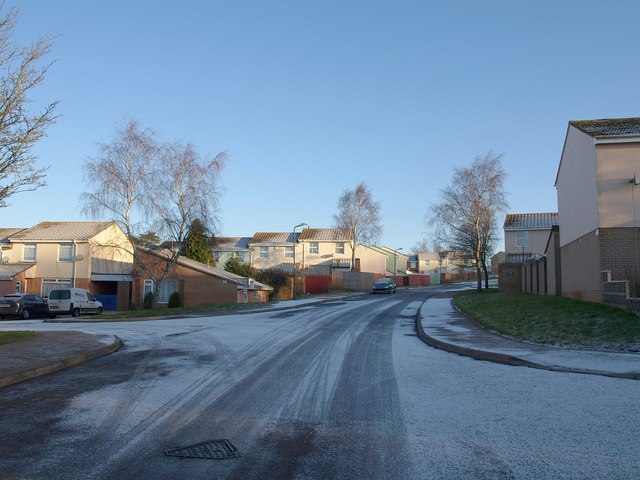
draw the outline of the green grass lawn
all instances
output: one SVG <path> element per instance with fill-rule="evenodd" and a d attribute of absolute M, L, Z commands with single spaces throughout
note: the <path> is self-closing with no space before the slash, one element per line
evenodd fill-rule
<path fill-rule="evenodd" d="M 37 333 L 34 331 L 2 331 L 0 334 L 0 345 L 14 342 L 29 338 L 35 336 Z"/>
<path fill-rule="evenodd" d="M 640 317 L 620 309 L 600 304 L 591 303 L 563 297 L 533 295 L 529 294 L 502 294 L 493 289 L 479 293 L 472 291 L 462 292 L 454 297 L 454 304 L 463 312 L 485 328 L 520 340 L 581 348 L 633 351 L 640 351 Z"/>

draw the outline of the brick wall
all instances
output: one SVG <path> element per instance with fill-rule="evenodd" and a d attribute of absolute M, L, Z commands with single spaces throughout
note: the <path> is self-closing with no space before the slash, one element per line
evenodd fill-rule
<path fill-rule="evenodd" d="M 600 272 L 602 271 L 600 259 L 600 235 L 593 231 L 561 248 L 561 275 L 562 295 L 593 302 L 601 302 L 601 279 Z"/>
<path fill-rule="evenodd" d="M 518 264 L 512 264 L 502 263 L 498 265 L 499 287 L 499 291 L 502 293 L 518 293 L 522 291 L 522 265 Z"/>
<path fill-rule="evenodd" d="M 611 280 L 615 281 L 620 280 L 625 280 L 629 281 L 632 296 L 640 296 L 638 289 L 638 284 L 640 281 L 638 268 L 640 265 L 640 229 L 628 228 L 611 228 L 600 230 L 601 271 L 611 271 Z"/>

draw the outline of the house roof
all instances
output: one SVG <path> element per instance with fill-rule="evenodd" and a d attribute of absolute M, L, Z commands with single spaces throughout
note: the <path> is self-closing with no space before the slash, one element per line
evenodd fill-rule
<path fill-rule="evenodd" d="M 214 250 L 225 251 L 240 251 L 249 249 L 249 243 L 252 237 L 214 237 L 211 242 L 211 245 Z"/>
<path fill-rule="evenodd" d="M 32 227 L 24 230 L 12 236 L 10 241 L 86 241 L 108 228 L 114 222 L 42 222 Z"/>
<path fill-rule="evenodd" d="M 226 280 L 238 285 L 246 286 L 250 290 L 274 290 L 271 286 L 253 280 L 249 281 L 248 277 L 244 277 L 232 273 L 217 267 L 212 267 L 184 256 L 179 256 L 176 263 L 190 269 L 212 276 Z M 140 247 L 140 250 L 146 253 L 160 258 L 169 256 L 167 250 L 156 250 Z"/>
<path fill-rule="evenodd" d="M 593 120 L 571 121 L 568 123 L 586 134 L 595 138 L 607 137 L 614 136 L 618 137 L 623 136 L 640 136 L 640 118 L 637 117 L 633 118 L 603 119 Z"/>
<path fill-rule="evenodd" d="M 512 253 L 505 254 L 504 263 L 509 264 L 521 264 L 526 263 L 532 260 L 538 259 L 542 257 L 540 254 L 535 254 L 533 255 L 528 253 L 524 254 Z"/>
<path fill-rule="evenodd" d="M 348 229 L 342 228 L 305 228 L 300 234 L 299 241 L 317 241 L 336 242 L 334 241 L 342 242 L 351 240 L 351 236 Z"/>
<path fill-rule="evenodd" d="M 250 239 L 249 244 L 266 245 L 278 245 L 293 244 L 293 232 L 258 232 Z M 296 233 L 296 239 L 301 234 Z"/>
<path fill-rule="evenodd" d="M 5 243 L 9 243 L 9 238 L 16 234 L 17 233 L 26 229 L 22 228 L 0 228 L 0 244 Z"/>
<path fill-rule="evenodd" d="M 237 275 L 217 267 L 212 267 L 188 258 L 189 257 L 180 256 L 176 263 L 200 272 L 230 281 L 238 285 L 248 286 L 250 290 L 272 290 L 273 288 L 265 284 L 253 280 L 249 282 L 248 278 Z"/>
<path fill-rule="evenodd" d="M 554 225 L 558 225 L 558 213 L 554 212 L 548 213 L 537 213 L 515 214 L 507 214 L 504 223 L 504 230 L 546 230 L 551 229 Z"/>
<path fill-rule="evenodd" d="M 0 262 L 0 280 L 10 280 L 16 275 L 26 270 L 35 265 L 34 263 L 24 263 L 2 264 Z"/>

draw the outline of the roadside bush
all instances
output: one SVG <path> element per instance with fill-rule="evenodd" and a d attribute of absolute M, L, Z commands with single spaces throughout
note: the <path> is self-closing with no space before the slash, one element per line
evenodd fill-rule
<path fill-rule="evenodd" d="M 143 305 L 144 309 L 150 309 L 153 307 L 153 303 L 154 297 L 152 292 L 148 292 L 145 296 L 143 301 Z"/>
<path fill-rule="evenodd" d="M 182 307 L 182 304 L 180 294 L 177 292 L 173 292 L 170 297 L 169 300 L 168 304 L 168 308 L 177 308 Z"/>
<path fill-rule="evenodd" d="M 288 284 L 289 280 L 289 276 L 285 273 L 279 270 L 275 269 L 269 269 L 259 272 L 256 276 L 256 278 L 259 282 L 264 283 L 273 287 L 273 290 L 269 296 L 270 301 L 278 298 L 278 296 L 280 289 Z"/>

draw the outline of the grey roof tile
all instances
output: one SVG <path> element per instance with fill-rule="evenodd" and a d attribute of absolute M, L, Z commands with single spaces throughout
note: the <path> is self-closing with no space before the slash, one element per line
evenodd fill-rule
<path fill-rule="evenodd" d="M 305 228 L 300 234 L 299 241 L 320 241 L 336 242 L 334 241 L 342 242 L 350 240 L 350 235 L 348 229 L 340 228 Z"/>
<path fill-rule="evenodd" d="M 26 230 L 25 228 L 0 228 L 0 243 L 9 243 L 9 238 L 21 231 Z"/>
<path fill-rule="evenodd" d="M 2 264 L 0 262 L 0 280 L 10 280 L 16 275 L 36 265 L 34 263 L 24 263 Z"/>
<path fill-rule="evenodd" d="M 507 214 L 505 220 L 503 228 L 506 230 L 538 230 L 551 229 L 554 225 L 558 225 L 558 213 L 554 212 L 549 212 L 547 213 L 537 213 L 515 214 Z"/>
<path fill-rule="evenodd" d="M 593 120 L 571 121 L 568 123 L 590 136 L 595 138 L 611 136 L 636 136 L 640 135 L 640 118 L 634 118 L 603 119 Z"/>
<path fill-rule="evenodd" d="M 212 249 L 219 251 L 235 251 L 248 250 L 251 237 L 214 237 L 211 242 Z"/>
<path fill-rule="evenodd" d="M 12 241 L 55 241 L 88 240 L 109 227 L 114 222 L 41 222 L 35 226 L 24 230 L 10 237 Z"/>
<path fill-rule="evenodd" d="M 257 232 L 251 239 L 248 243 L 255 245 L 284 245 L 293 243 L 293 232 Z M 300 233 L 296 233 L 296 237 L 298 237 Z"/>

